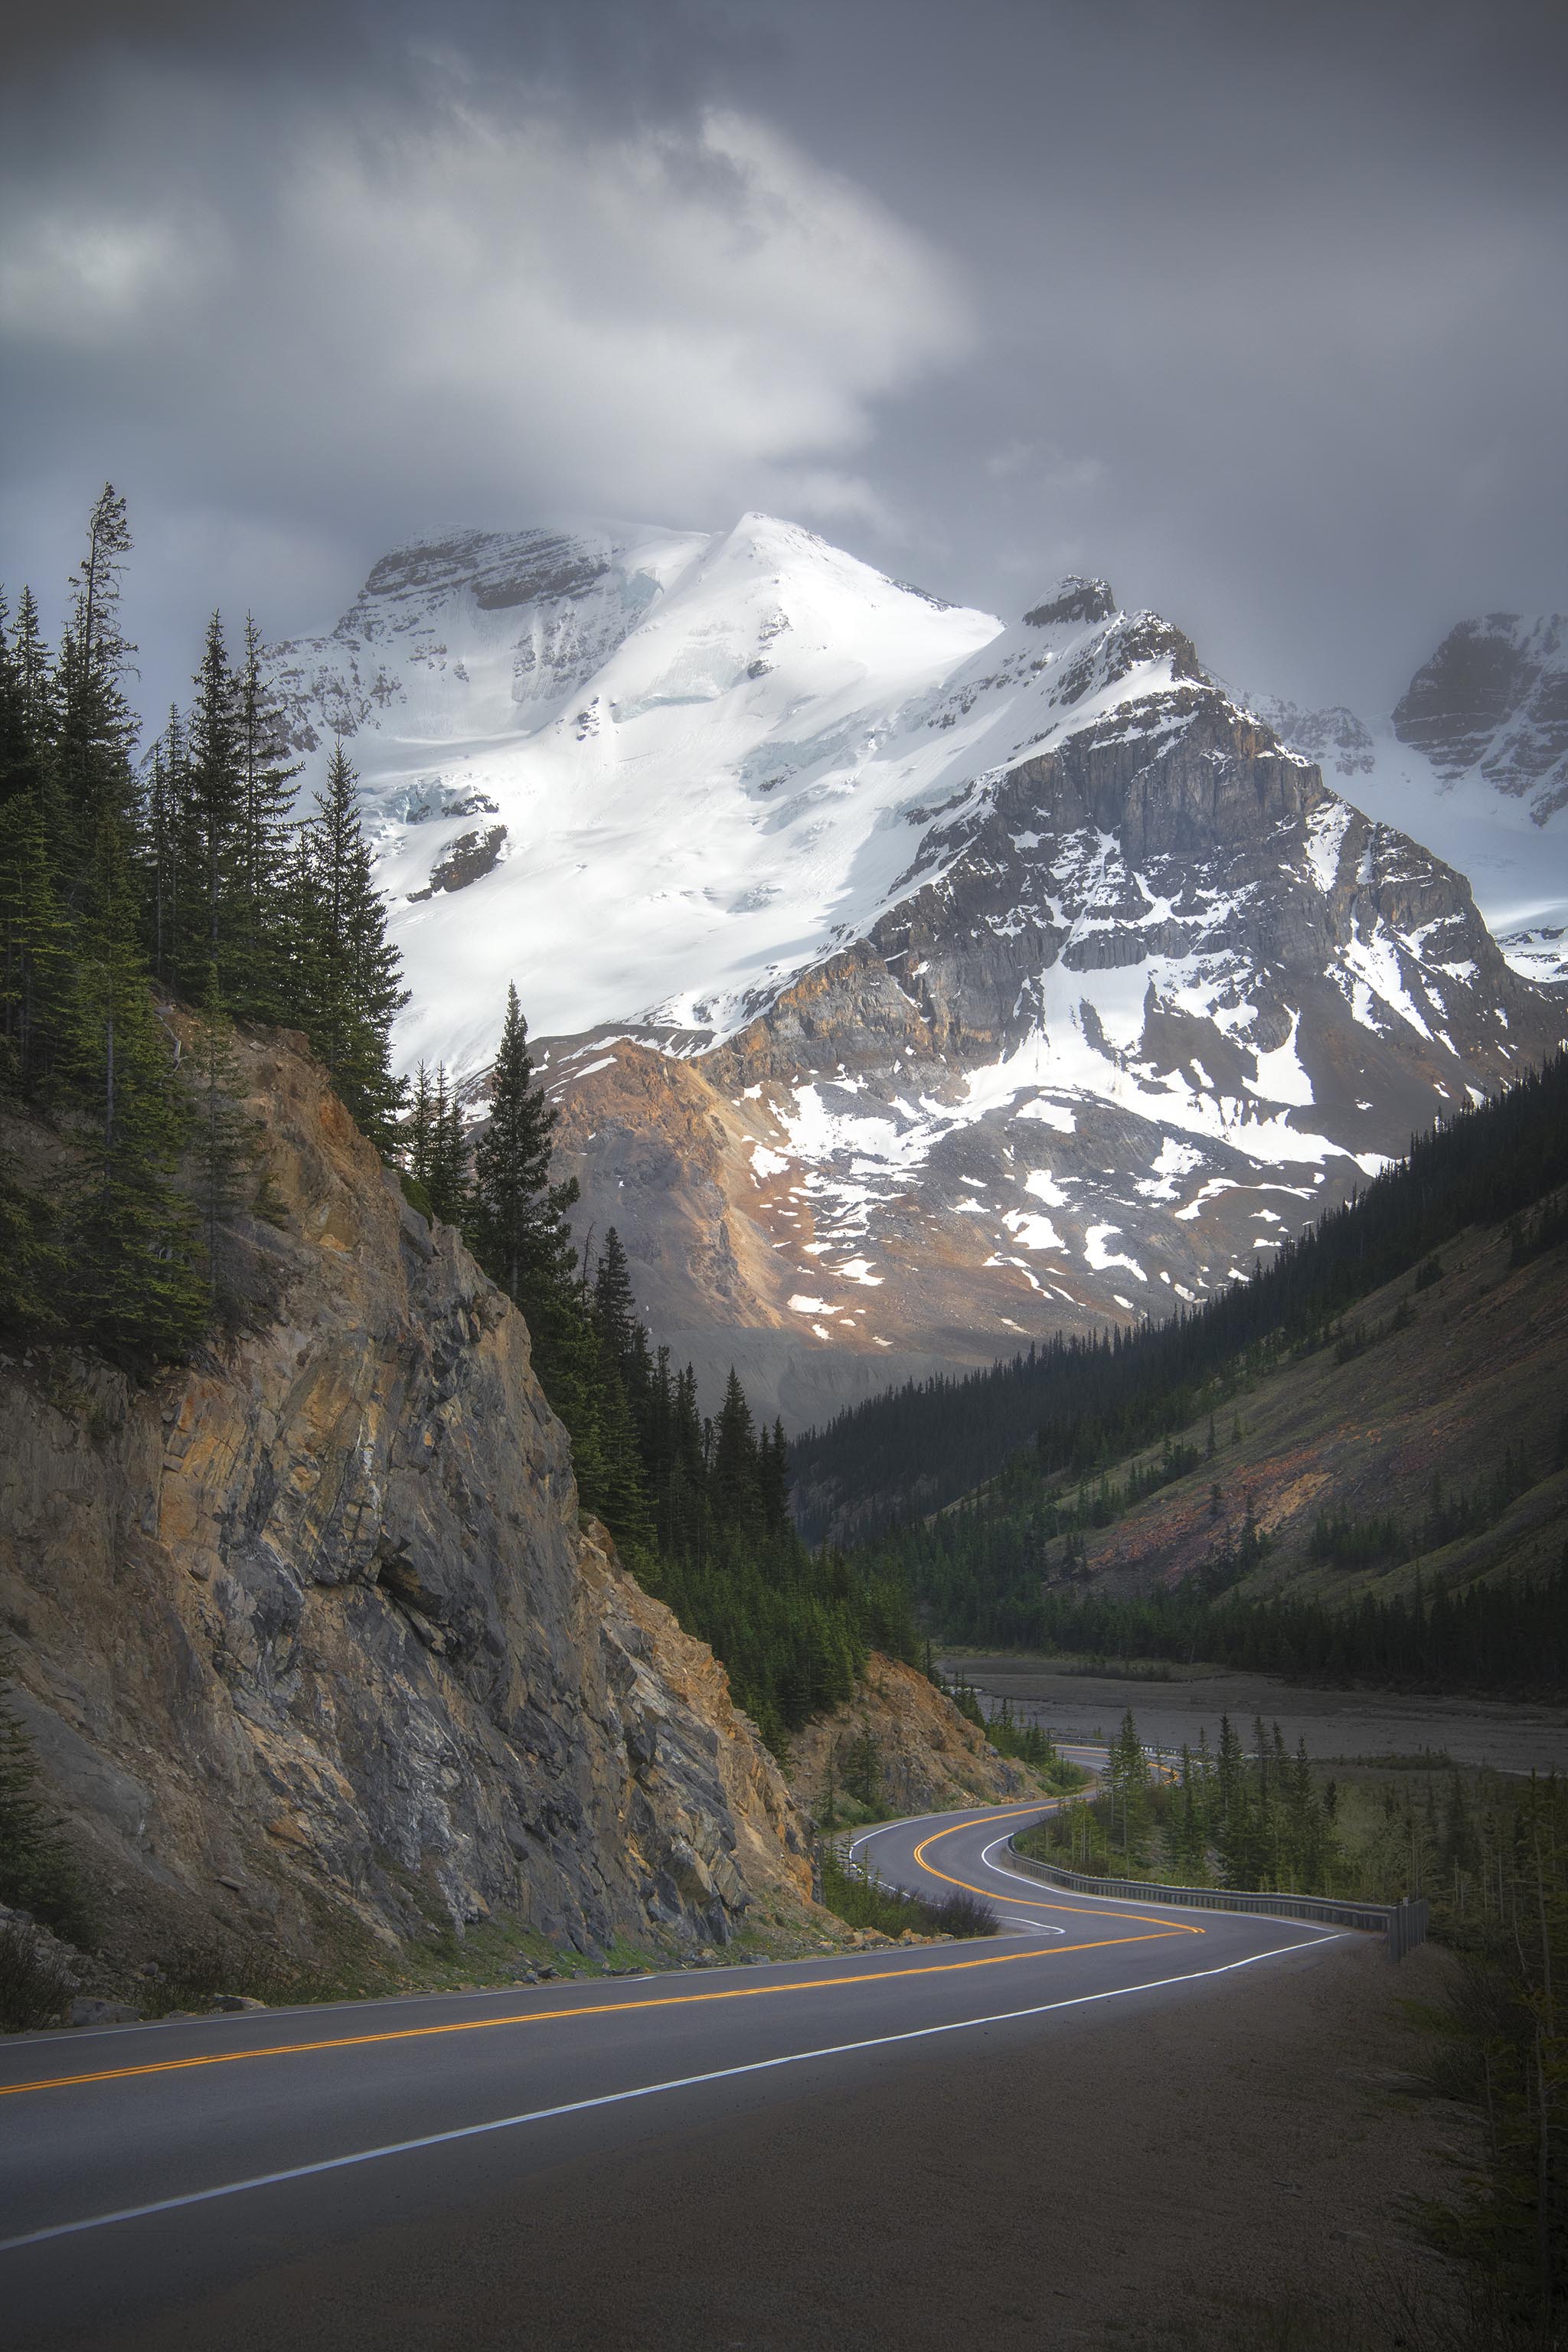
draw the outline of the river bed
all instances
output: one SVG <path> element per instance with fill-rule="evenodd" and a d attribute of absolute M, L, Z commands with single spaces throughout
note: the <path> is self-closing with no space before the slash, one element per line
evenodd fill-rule
<path fill-rule="evenodd" d="M 953 1652 L 941 1661 L 942 1670 L 997 1701 L 1008 1700 L 1020 1719 L 1037 1719 L 1060 1738 L 1093 1739 L 1110 1737 L 1131 1709 L 1145 1744 L 1177 1749 L 1206 1730 L 1212 1749 L 1225 1713 L 1246 1733 L 1258 1714 L 1270 1727 L 1277 1720 L 1291 1749 L 1302 1738 L 1311 1758 L 1322 1760 L 1442 1751 L 1457 1762 L 1490 1765 L 1511 1772 L 1568 1770 L 1568 1708 L 1546 1702 L 1498 1700 L 1301 1685 L 1261 1674 L 1173 1668 L 1172 1681 L 1068 1670 L 1059 1659 Z"/>

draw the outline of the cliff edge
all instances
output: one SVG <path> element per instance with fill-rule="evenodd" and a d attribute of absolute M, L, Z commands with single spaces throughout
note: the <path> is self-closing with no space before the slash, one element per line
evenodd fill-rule
<path fill-rule="evenodd" d="M 107 1941 L 129 1952 L 205 1933 L 316 1962 L 348 1950 L 397 1953 L 489 1919 L 589 1952 L 623 1938 L 673 1946 L 727 1941 L 744 1914 L 794 1921 L 810 1901 L 809 1835 L 783 1780 L 711 1654 L 625 1573 L 604 1530 L 581 1522 L 565 1437 L 533 1377 L 525 1323 L 451 1232 L 416 1214 L 297 1036 L 240 1041 L 247 1109 L 260 1129 L 261 1213 L 234 1219 L 229 1241 L 246 1307 L 237 1328 L 192 1363 L 140 1390 L 106 1368 L 0 1360 L 0 1610 L 15 1654 L 15 1703 L 35 1738 L 47 1787 L 89 1860 Z"/>

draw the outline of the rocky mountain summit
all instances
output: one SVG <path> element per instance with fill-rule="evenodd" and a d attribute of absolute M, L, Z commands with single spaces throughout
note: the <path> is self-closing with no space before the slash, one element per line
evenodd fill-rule
<path fill-rule="evenodd" d="M 1440 777 L 1450 781 L 1475 770 L 1500 793 L 1527 801 L 1535 822 L 1541 824 L 1568 805 L 1568 621 L 1555 614 L 1533 619 L 1500 612 L 1459 624 L 1414 677 L 1392 715 L 1397 740 L 1425 753 Z"/>
<path fill-rule="evenodd" d="M 1568 979 L 1568 620 L 1557 614 L 1531 617 L 1496 612 L 1459 623 L 1414 677 L 1389 718 L 1371 727 L 1344 708 L 1313 711 L 1264 698 L 1251 705 L 1287 745 L 1321 761 L 1358 806 L 1426 842 L 1468 876 L 1481 910 L 1514 971 L 1544 982 Z"/>
<path fill-rule="evenodd" d="M 1461 874 L 1359 806 L 1366 751 L 1351 713 L 1328 714 L 1317 746 L 1352 797 L 1208 677 L 1191 641 L 1158 614 L 1121 611 L 1105 581 L 1066 580 L 1011 625 L 924 597 L 790 525 L 752 515 L 722 538 L 615 532 L 424 542 L 379 566 L 338 634 L 291 652 L 301 744 L 339 708 L 363 709 L 356 736 L 415 997 L 405 1050 L 482 1072 L 508 978 L 515 978 L 562 1106 L 562 1158 L 582 1181 L 584 1227 L 618 1226 L 654 1331 L 715 1377 L 733 1360 L 758 1402 L 798 1424 L 906 1372 L 990 1360 L 1037 1336 L 1168 1312 L 1236 1276 L 1441 1113 L 1536 1059 L 1568 1031 L 1563 1004 L 1508 967 Z M 505 856 L 458 887 L 452 855 L 481 804 L 506 828 Z"/>
<path fill-rule="evenodd" d="M 19 1678 L 13 1696 L 113 1916 L 104 1925 L 132 1950 L 210 1937 L 317 1962 L 360 1951 L 387 1957 L 431 1934 L 492 1921 L 589 1952 L 621 1936 L 675 1948 L 726 1941 L 751 1906 L 797 1918 L 810 1897 L 806 1825 L 715 1660 L 623 1571 L 603 1530 L 580 1525 L 565 1438 L 534 1380 L 525 1324 L 450 1233 L 414 1213 L 298 1039 L 243 1046 L 248 1107 L 265 1124 L 266 1214 L 239 1222 L 249 1313 L 195 1365 L 139 1391 L 106 1369 L 67 1389 L 46 1365 L 0 1364 L 0 1595 Z"/>

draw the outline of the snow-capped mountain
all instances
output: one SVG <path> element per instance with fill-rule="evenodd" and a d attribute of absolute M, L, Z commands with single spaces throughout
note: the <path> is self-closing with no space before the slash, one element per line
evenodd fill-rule
<path fill-rule="evenodd" d="M 655 1330 L 712 1372 L 734 1360 L 759 1402 L 797 1422 L 907 1370 L 988 1359 L 1028 1337 L 1163 1310 L 1233 1277 L 1431 1120 L 1561 1040 L 1568 1006 L 1508 969 L 1457 872 L 1356 805 L 1368 769 L 1343 777 L 1348 798 L 1206 677 L 1189 640 L 1153 613 L 1123 614 L 1103 581 L 1068 580 L 1014 625 L 921 595 L 786 523 L 754 515 L 719 537 L 618 529 L 424 541 L 384 560 L 336 631 L 283 649 L 300 742 L 353 730 L 414 996 L 404 1050 L 477 1071 L 491 1051 L 507 981 L 514 978 L 563 1104 L 562 1156 L 582 1180 L 584 1225 L 618 1225 Z M 1355 720 L 1325 719 L 1321 757 L 1362 758 Z"/>
<path fill-rule="evenodd" d="M 1264 698 L 1250 705 L 1288 745 L 1321 761 L 1326 776 L 1368 814 L 1415 835 L 1468 876 L 1480 909 L 1516 971 L 1540 981 L 1568 978 L 1568 620 L 1563 616 L 1493 614 L 1459 623 L 1415 675 L 1390 717 L 1371 728 L 1349 709 L 1308 710 Z"/>

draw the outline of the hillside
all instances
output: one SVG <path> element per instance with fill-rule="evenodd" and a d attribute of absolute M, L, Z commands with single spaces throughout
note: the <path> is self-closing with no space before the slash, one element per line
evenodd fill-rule
<path fill-rule="evenodd" d="M 232 1261 L 247 1306 L 237 1326 L 148 1382 L 47 1350 L 0 1361 L 0 1602 L 14 1653 L 16 1705 L 86 1866 L 103 1939 L 132 1954 L 211 1939 L 315 1966 L 402 1963 L 456 1929 L 602 1954 L 618 1938 L 676 1948 L 728 1940 L 744 1922 L 799 1920 L 810 1898 L 806 1825 L 715 1659 L 626 1574 L 602 1529 L 581 1524 L 566 1436 L 535 1381 L 525 1322 L 449 1230 L 416 1213 L 298 1038 L 252 1036 L 237 1045 L 239 1099 L 265 1135 L 258 1201 L 231 1220 Z M 3 1139 L 23 1173 L 37 1177 L 58 1145 L 47 1129 L 13 1112 Z"/>
<path fill-rule="evenodd" d="M 881 1463 L 883 1509 L 891 1507 L 901 1458 L 906 1515 L 922 1489 L 929 1507 L 871 1545 L 868 1558 L 904 1574 L 934 1633 L 955 1641 L 1301 1667 L 1311 1664 L 1482 1687 L 1552 1686 L 1568 1673 L 1563 1600 L 1568 1579 L 1568 1230 L 1562 1058 L 1540 1077 L 1421 1143 L 1411 1160 L 1267 1272 L 1191 1319 L 1075 1359 L 1070 1351 L 953 1391 L 916 1391 L 851 1417 L 797 1455 L 821 1509 L 831 1463 L 847 1498 Z M 922 1429 L 937 1415 L 961 1429 L 986 1420 L 1015 1419 L 1011 1458 L 951 1501 L 921 1473 Z M 953 1444 L 941 1465 L 951 1482 L 964 1448 Z"/>

